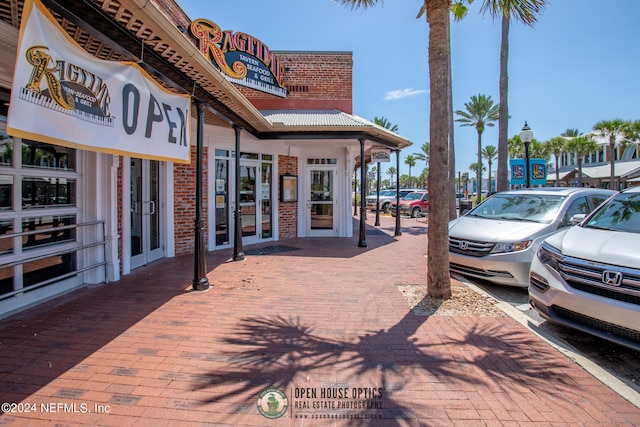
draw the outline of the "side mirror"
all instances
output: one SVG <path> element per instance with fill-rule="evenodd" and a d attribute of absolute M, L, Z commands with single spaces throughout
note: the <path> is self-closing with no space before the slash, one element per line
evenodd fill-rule
<path fill-rule="evenodd" d="M 586 216 L 586 214 L 576 214 L 571 217 L 569 221 L 569 225 L 576 225 L 580 223 Z"/>

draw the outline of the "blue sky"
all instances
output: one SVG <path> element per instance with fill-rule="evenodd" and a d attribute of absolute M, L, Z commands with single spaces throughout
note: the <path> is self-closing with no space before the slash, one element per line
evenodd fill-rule
<path fill-rule="evenodd" d="M 640 57 L 638 45 L 640 41 L 640 0 L 550 0 L 550 4 L 533 28 L 513 21 L 510 34 L 509 85 L 509 137 L 518 134 L 526 119 L 534 132 L 534 139 L 545 141 L 571 128 L 589 132 L 597 121 L 617 118 L 640 120 Z M 415 19 L 421 0 L 389 0 L 369 10 L 352 10 L 329 0 L 243 0 L 225 1 L 177 0 L 191 19 L 208 18 L 224 29 L 248 33 L 260 39 L 272 50 L 349 51 L 353 53 L 353 113 L 365 118 L 384 117 L 398 126 L 400 134 L 413 142 L 414 146 L 403 150 L 401 172 L 408 173 L 403 157 L 417 151 L 429 138 L 428 28 L 424 19 Z M 464 109 L 464 103 L 477 94 L 489 95 L 498 104 L 500 22 L 479 13 L 482 0 L 476 0 L 464 21 L 452 25 L 452 54 L 454 110 Z M 456 171 L 469 172 L 469 165 L 477 160 L 477 138 L 475 129 L 455 125 Z M 483 132 L 483 145 L 497 145 L 497 125 Z M 419 162 L 412 175 L 420 172 L 425 163 Z"/>

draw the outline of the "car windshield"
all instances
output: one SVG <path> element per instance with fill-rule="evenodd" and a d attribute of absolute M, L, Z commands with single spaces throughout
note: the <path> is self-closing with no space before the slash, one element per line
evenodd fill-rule
<path fill-rule="evenodd" d="M 404 200 L 420 200 L 423 194 L 424 193 L 413 192 L 415 193 L 410 193 L 403 197 Z"/>
<path fill-rule="evenodd" d="M 519 221 L 528 221 L 544 223 L 550 223 L 557 217 L 561 205 L 565 197 L 563 196 L 540 194 L 513 194 L 503 193 L 494 195 L 486 200 L 468 213 L 467 215 L 484 218 Z"/>
<path fill-rule="evenodd" d="M 395 191 L 391 190 L 386 190 L 381 192 L 381 197 L 384 196 L 393 196 L 395 195 Z"/>
<path fill-rule="evenodd" d="M 600 208 L 583 226 L 589 228 L 598 228 L 637 233 L 640 233 L 640 193 L 620 193 L 614 198 Z"/>

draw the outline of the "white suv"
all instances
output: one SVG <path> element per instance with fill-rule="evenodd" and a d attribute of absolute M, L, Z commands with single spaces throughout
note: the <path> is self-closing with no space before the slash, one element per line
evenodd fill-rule
<path fill-rule="evenodd" d="M 552 322 L 576 329 L 636 350 L 640 350 L 640 187 L 632 187 L 615 195 L 584 219 L 579 225 L 548 237 L 539 247 L 530 269 L 529 293 L 531 305 L 545 318 Z"/>

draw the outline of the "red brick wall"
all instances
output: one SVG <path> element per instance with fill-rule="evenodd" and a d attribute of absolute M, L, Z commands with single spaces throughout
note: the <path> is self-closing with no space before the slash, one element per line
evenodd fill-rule
<path fill-rule="evenodd" d="M 279 216 L 278 220 L 279 234 L 280 239 L 294 238 L 297 237 L 298 211 L 296 202 L 278 202 L 278 210 Z M 289 173 L 293 175 L 298 175 L 298 158 L 280 155 L 278 157 L 278 169 L 280 173 Z M 280 195 L 277 193 L 278 201 L 280 200 Z M 298 188 L 298 192 L 300 193 L 300 188 Z"/>
<path fill-rule="evenodd" d="M 195 238 L 195 199 L 196 169 L 196 148 L 194 144 L 191 147 L 191 162 L 189 165 L 183 164 L 175 164 L 174 169 L 174 222 L 175 254 L 178 255 L 194 252 Z M 204 147 L 203 154 L 203 178 L 202 201 L 202 215 L 204 226 L 204 232 L 205 248 L 207 244 L 208 214 L 207 203 L 208 203 L 207 190 L 208 184 L 207 147 Z"/>
<path fill-rule="evenodd" d="M 285 68 L 284 81 L 288 96 L 284 98 L 241 86 L 235 85 L 257 108 L 262 110 L 273 109 L 337 109 L 350 114 L 352 113 L 352 69 L 353 61 L 351 52 L 302 52 L 274 51 L 280 62 Z"/>

